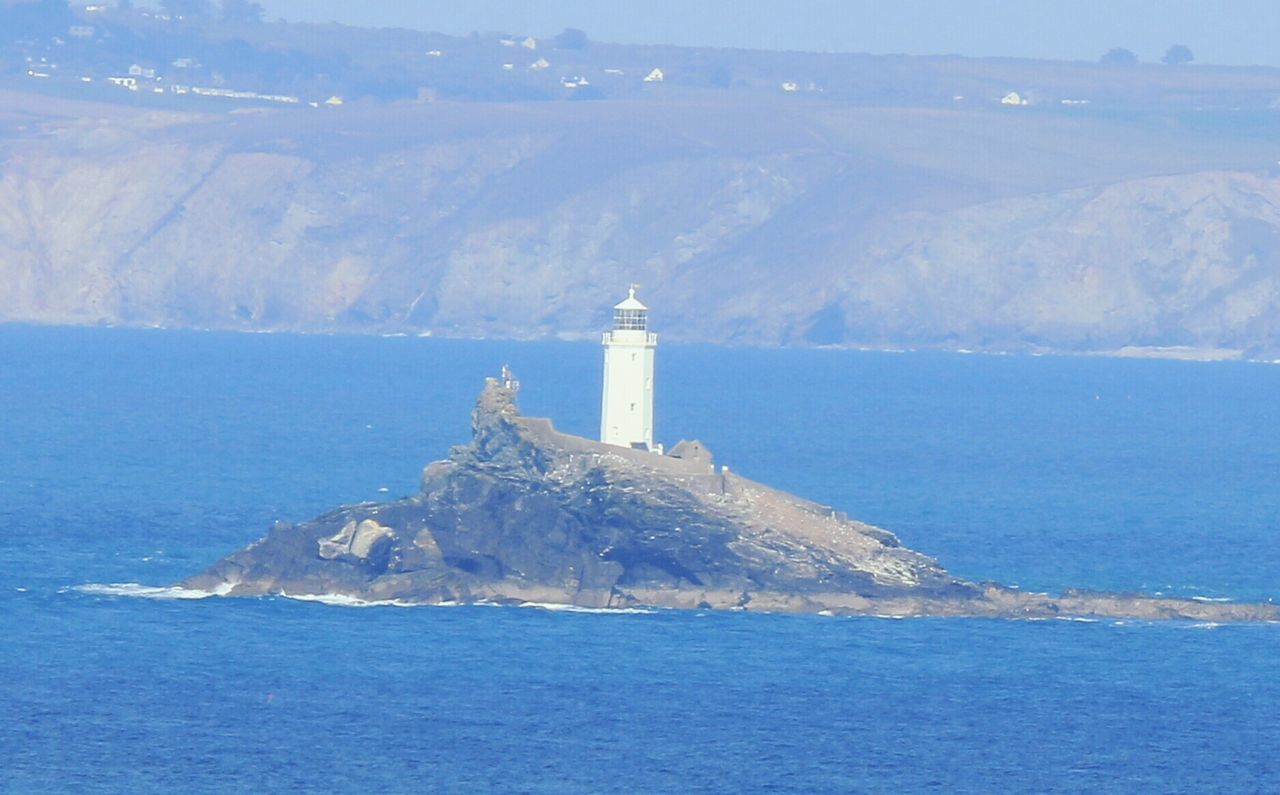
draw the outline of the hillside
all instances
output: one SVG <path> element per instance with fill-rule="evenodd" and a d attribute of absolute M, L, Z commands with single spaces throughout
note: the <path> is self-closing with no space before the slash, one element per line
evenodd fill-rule
<path fill-rule="evenodd" d="M 1132 346 L 1193 348 L 1201 355 L 1280 357 L 1280 152 L 1279 71 L 1150 65 L 1113 70 L 1098 65 L 949 58 L 827 56 L 602 45 L 558 51 L 553 67 L 517 75 L 538 98 L 493 100 L 484 77 L 471 93 L 446 88 L 505 52 L 546 52 L 489 39 L 434 40 L 470 46 L 473 65 L 434 85 L 413 71 L 414 100 L 347 92 L 343 104 L 150 91 L 10 72 L 0 102 L 0 321 L 518 337 L 593 336 L 626 283 L 639 281 L 665 339 L 771 345 L 918 346 L 996 350 L 1113 351 Z M 585 102 L 561 81 L 562 64 L 594 89 L 604 84 L 605 68 L 623 70 L 618 88 Z M 314 97 L 357 86 L 350 75 L 315 88 Z M 295 35 L 309 26 L 261 26 L 257 37 Z M 399 38 L 419 47 L 430 35 L 391 31 L 360 34 Z M 662 83 L 638 77 L 650 65 L 668 65 Z M 1010 90 L 1020 90 L 1028 105 L 1001 104 Z M 355 72 L 374 68 L 347 54 Z M 262 83 L 257 92 L 298 90 Z"/>

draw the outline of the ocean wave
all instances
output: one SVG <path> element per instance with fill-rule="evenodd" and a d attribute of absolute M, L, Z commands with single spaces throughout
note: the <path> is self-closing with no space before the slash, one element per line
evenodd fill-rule
<path fill-rule="evenodd" d="M 1233 601 L 1230 597 L 1213 597 L 1197 595 L 1194 595 L 1189 597 L 1192 601 L 1214 603 L 1220 603 Z"/>
<path fill-rule="evenodd" d="M 106 584 L 90 583 L 63 589 L 98 596 L 114 596 L 168 600 L 196 600 L 225 595 L 230 590 L 230 586 L 216 591 L 183 588 L 175 586 L 148 586 L 136 583 L 114 583 Z"/>

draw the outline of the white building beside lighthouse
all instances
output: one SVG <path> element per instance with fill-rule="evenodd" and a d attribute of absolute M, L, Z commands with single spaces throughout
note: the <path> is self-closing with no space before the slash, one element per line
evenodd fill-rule
<path fill-rule="evenodd" d="M 613 329 L 603 334 L 604 366 L 600 440 L 605 443 L 630 448 L 653 450 L 654 359 L 658 335 L 647 330 L 647 307 L 635 297 L 635 286 L 631 286 L 627 298 L 614 307 Z"/>

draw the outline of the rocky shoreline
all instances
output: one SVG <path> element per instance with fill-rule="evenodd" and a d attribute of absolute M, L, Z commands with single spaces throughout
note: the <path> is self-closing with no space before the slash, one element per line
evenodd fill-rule
<path fill-rule="evenodd" d="M 711 453 L 697 441 L 677 444 L 665 455 L 607 445 L 556 431 L 549 420 L 520 416 L 512 387 L 490 378 L 473 410 L 473 439 L 425 468 L 420 493 L 397 501 L 346 506 L 306 522 L 275 525 L 266 536 L 180 583 L 180 587 L 231 595 L 339 596 L 368 602 L 550 604 L 597 608 L 737 609 L 843 615 L 1175 619 L 1215 622 L 1280 621 L 1280 606 L 1270 603 L 1209 602 L 1131 594 L 1069 591 L 1057 596 L 954 578 L 932 558 L 903 546 L 894 534 L 715 466 Z"/>

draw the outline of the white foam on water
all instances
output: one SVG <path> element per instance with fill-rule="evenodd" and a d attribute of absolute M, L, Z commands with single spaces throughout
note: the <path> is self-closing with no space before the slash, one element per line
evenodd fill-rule
<path fill-rule="evenodd" d="M 510 606 L 490 601 L 465 602 L 449 601 L 435 603 L 411 602 L 397 599 L 383 600 L 372 600 L 341 594 L 294 594 L 282 592 L 274 595 L 297 601 L 315 602 L 331 606 L 363 608 L 374 607 L 499 607 Z M 595 608 L 554 603 L 522 602 L 515 606 L 540 609 L 556 612 L 569 612 L 611 614 L 648 614 L 655 611 L 649 609 L 635 608 Z"/>
<path fill-rule="evenodd" d="M 554 612 L 567 612 L 601 614 L 651 614 L 656 612 L 652 609 L 640 608 L 598 608 L 556 603 L 521 602 L 518 606 L 524 608 L 530 608 L 541 609 Z"/>
<path fill-rule="evenodd" d="M 148 586 L 135 583 L 116 583 L 104 584 L 90 583 L 64 589 L 92 595 L 105 596 L 115 596 L 169 600 L 191 600 L 208 598 L 225 594 L 226 590 L 221 593 L 195 589 L 187 589 L 175 586 Z"/>
<path fill-rule="evenodd" d="M 15 587 L 15 591 L 19 592 L 20 593 L 24 593 L 28 592 L 28 589 L 24 587 Z"/>
<path fill-rule="evenodd" d="M 1056 616 L 1054 620 L 1084 623 L 1099 623 L 1099 619 L 1076 616 Z"/>
<path fill-rule="evenodd" d="M 332 606 L 349 607 L 414 607 L 427 606 L 422 603 L 407 602 L 400 600 L 367 600 L 340 594 L 291 594 L 280 592 L 278 596 L 292 600 L 314 602 Z"/>
<path fill-rule="evenodd" d="M 1213 597 L 1194 595 L 1189 599 L 1199 602 L 1209 602 L 1216 603 L 1229 602 L 1234 601 L 1230 598 L 1226 597 Z"/>
<path fill-rule="evenodd" d="M 1211 622 L 1199 622 L 1187 626 L 1191 629 L 1215 629 L 1221 626 L 1219 623 Z"/>

